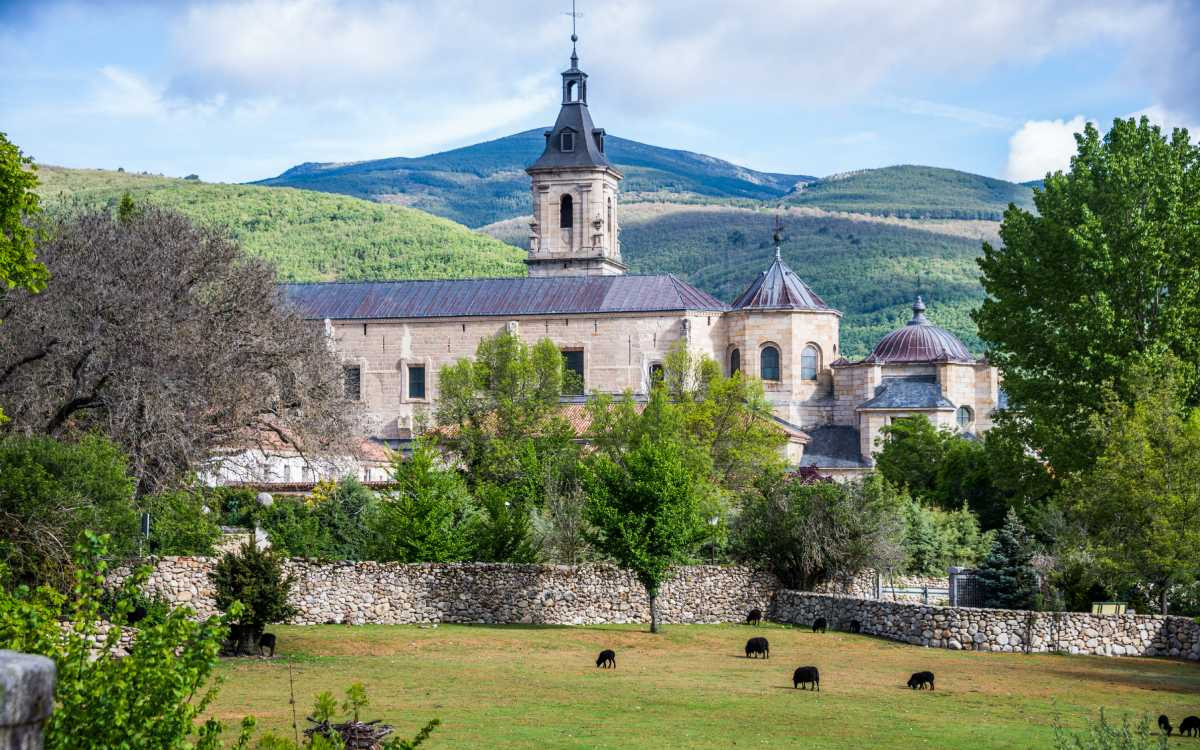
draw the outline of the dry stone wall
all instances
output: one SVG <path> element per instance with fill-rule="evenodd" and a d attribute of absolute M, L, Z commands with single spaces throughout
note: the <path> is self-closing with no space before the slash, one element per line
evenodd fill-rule
<path fill-rule="evenodd" d="M 912 644 L 949 649 L 1012 652 L 1054 652 L 1116 656 L 1166 656 L 1200 660 L 1200 624 L 1190 618 L 1149 615 L 1098 615 L 1064 612 L 1032 612 L 994 609 L 938 607 L 795 591 L 780 591 L 770 614 L 777 621 L 808 625 L 817 617 L 826 617 L 832 627 L 847 628 L 851 620 L 859 620 L 864 633 Z"/>
<path fill-rule="evenodd" d="M 456 564 L 407 564 L 364 562 L 321 563 L 293 558 L 285 563 L 285 570 L 295 581 L 290 601 L 299 610 L 293 624 L 347 623 L 351 624 L 474 623 L 583 624 L 648 622 L 650 608 L 643 588 L 630 572 L 607 566 L 567 566 L 470 563 Z M 741 620 L 752 607 L 766 611 L 779 583 L 771 574 L 740 567 L 688 566 L 677 569 L 675 577 L 663 586 L 659 599 L 662 620 L 677 623 L 715 623 Z M 213 592 L 207 576 L 215 561 L 211 558 L 176 557 L 159 559 L 145 589 L 172 602 L 189 605 L 202 616 L 214 614 Z"/>

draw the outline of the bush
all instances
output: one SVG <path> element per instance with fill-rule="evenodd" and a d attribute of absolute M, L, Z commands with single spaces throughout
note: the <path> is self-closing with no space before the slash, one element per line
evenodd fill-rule
<path fill-rule="evenodd" d="M 380 504 L 372 520 L 370 551 L 372 559 L 410 563 L 421 562 L 454 562 L 470 558 L 470 541 L 467 524 L 472 517 L 471 499 L 464 481 L 455 469 L 438 467 L 438 453 L 434 447 L 422 441 L 416 447 L 411 458 L 406 460 L 398 454 L 393 455 L 392 468 L 396 487 Z"/>
<path fill-rule="evenodd" d="M 287 600 L 294 581 L 284 575 L 280 559 L 272 552 L 260 550 L 253 543 L 245 543 L 237 553 L 225 553 L 209 575 L 214 586 L 216 606 L 222 611 L 230 614 L 234 633 L 231 646 L 235 656 L 256 648 L 266 625 L 287 620 L 296 614 L 296 610 Z"/>
<path fill-rule="evenodd" d="M 371 527 L 378 504 L 375 494 L 352 476 L 336 482 L 320 482 L 306 501 L 280 499 L 267 508 L 260 509 L 256 515 L 271 541 L 272 547 L 285 556 L 332 560 L 369 560 L 372 541 Z"/>
<path fill-rule="evenodd" d="M 487 483 L 476 486 L 476 498 L 480 511 L 469 526 L 474 560 L 489 562 L 531 563 L 537 560 L 537 549 L 534 542 L 530 509 L 522 499 L 507 492 L 505 487 Z"/>
<path fill-rule="evenodd" d="M 108 552 L 121 559 L 129 556 L 137 549 L 138 515 L 133 502 L 135 483 L 128 473 L 125 457 L 113 443 L 99 436 L 87 436 L 73 444 L 46 437 L 11 437 L 0 441 L 0 559 L 15 582 L 33 585 L 47 583 L 66 592 L 72 583 L 72 545 L 85 529 L 109 535 Z"/>
<path fill-rule="evenodd" d="M 340 750 L 346 746 L 351 735 L 361 740 L 363 735 L 372 734 L 378 736 L 382 729 L 378 721 L 364 722 L 360 721 L 360 711 L 369 704 L 364 686 L 359 682 L 348 687 L 341 709 L 346 716 L 342 722 L 335 723 L 334 718 L 338 710 L 338 703 L 331 692 L 323 692 L 315 697 L 314 706 L 307 719 L 313 726 L 304 731 L 305 737 L 303 744 L 274 734 L 269 734 L 260 739 L 255 746 L 258 750 Z M 377 741 L 379 750 L 413 750 L 424 743 L 440 723 L 439 719 L 433 719 L 424 726 L 412 740 L 385 736 Z M 392 728 L 386 727 L 388 734 Z"/>
<path fill-rule="evenodd" d="M 0 590 L 0 642 L 6 648 L 47 656 L 56 663 L 55 709 L 45 729 L 46 750 L 185 750 L 218 750 L 221 725 L 213 719 L 197 724 L 217 692 L 210 680 L 227 627 L 221 618 L 194 621 L 188 608 L 171 610 L 159 621 L 142 621 L 130 651 L 124 658 L 113 658 L 122 629 L 114 627 L 100 637 L 95 659 L 91 638 L 97 636 L 106 571 L 107 539 L 88 533 L 74 549 L 74 586 L 69 597 L 49 588 Z M 149 569 L 139 569 L 113 597 L 115 620 L 124 620 L 137 604 L 136 590 L 148 577 Z M 71 627 L 65 629 L 60 624 L 64 611 Z M 248 738 L 244 732 L 237 747 L 244 748 Z"/>
<path fill-rule="evenodd" d="M 1128 717 L 1124 717 L 1119 727 L 1109 723 L 1102 708 L 1097 721 L 1089 725 L 1087 729 L 1079 733 L 1068 733 L 1056 721 L 1054 750 L 1165 750 L 1168 746 L 1168 740 L 1166 736 L 1152 730 L 1149 717 L 1143 716 L 1135 725 L 1131 725 Z"/>
<path fill-rule="evenodd" d="M 178 491 L 149 496 L 143 502 L 143 508 L 150 516 L 150 533 L 145 551 L 155 555 L 212 555 L 213 545 L 219 538 L 221 533 L 219 526 L 212 518 L 213 514 L 206 506 L 204 497 L 198 493 L 189 491 Z"/>
<path fill-rule="evenodd" d="M 905 567 L 907 572 L 918 575 L 945 575 L 949 566 L 972 566 L 985 557 L 991 547 L 994 532 L 981 533 L 978 518 L 965 506 L 956 511 L 946 511 L 927 506 L 914 499 L 904 511 L 906 530 L 904 535 Z"/>

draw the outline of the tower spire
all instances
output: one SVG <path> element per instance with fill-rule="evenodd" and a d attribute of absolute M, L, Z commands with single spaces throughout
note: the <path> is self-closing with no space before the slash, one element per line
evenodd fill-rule
<path fill-rule="evenodd" d="M 572 0 L 572 11 L 566 14 L 571 17 L 572 23 L 572 31 L 571 35 L 572 51 L 570 60 L 572 69 L 578 69 L 578 57 L 576 49 L 576 44 L 578 40 L 576 25 L 577 19 L 584 15 L 577 12 L 575 0 Z"/>

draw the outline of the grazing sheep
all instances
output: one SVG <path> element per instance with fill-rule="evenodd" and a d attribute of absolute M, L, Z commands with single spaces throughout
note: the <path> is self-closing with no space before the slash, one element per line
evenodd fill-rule
<path fill-rule="evenodd" d="M 861 633 L 861 622 L 856 619 L 852 619 L 849 624 L 849 632 L 855 634 Z"/>
<path fill-rule="evenodd" d="M 756 637 L 748 640 L 745 646 L 746 657 L 751 658 L 754 656 L 761 655 L 765 658 L 769 658 L 769 644 L 767 639 L 762 637 Z"/>
<path fill-rule="evenodd" d="M 817 617 L 813 623 L 812 628 L 813 633 L 819 632 L 826 633 L 827 625 L 827 619 L 824 617 Z"/>
<path fill-rule="evenodd" d="M 606 649 L 601 651 L 596 661 L 596 668 L 615 668 L 615 652 L 610 649 Z"/>
<path fill-rule="evenodd" d="M 275 654 L 276 642 L 276 636 L 272 633 L 263 633 L 259 639 L 258 646 L 258 655 L 262 657 L 264 648 L 269 649 L 271 658 L 273 658 Z"/>
<path fill-rule="evenodd" d="M 923 671 L 912 674 L 907 683 L 907 686 L 913 689 L 923 689 L 927 684 L 930 690 L 934 690 L 934 674 L 929 671 Z"/>
<path fill-rule="evenodd" d="M 1179 724 L 1179 734 L 1182 736 L 1193 736 L 1200 737 L 1200 717 L 1192 716 L 1188 716 Z"/>
<path fill-rule="evenodd" d="M 1172 727 L 1167 716 L 1165 715 L 1160 715 L 1157 721 L 1159 728 L 1168 736 L 1170 736 L 1172 732 Z"/>
<path fill-rule="evenodd" d="M 819 691 L 820 678 L 818 669 L 814 666 L 804 666 L 796 669 L 793 676 L 793 680 L 794 688 L 799 688 L 801 685 L 812 684 L 814 690 Z"/>
<path fill-rule="evenodd" d="M 762 613 L 760 609 L 755 608 L 750 610 L 746 618 L 746 624 L 758 626 L 762 618 Z"/>

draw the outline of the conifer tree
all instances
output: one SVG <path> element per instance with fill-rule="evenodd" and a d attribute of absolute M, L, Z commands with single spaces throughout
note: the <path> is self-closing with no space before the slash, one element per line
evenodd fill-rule
<path fill-rule="evenodd" d="M 1024 526 L 1015 511 L 1010 509 L 1007 514 L 1003 526 L 998 530 L 991 550 L 978 571 L 979 582 L 983 591 L 984 606 L 1008 609 L 1033 609 L 1038 589 L 1036 575 L 1031 563 L 1032 555 L 1031 542 Z"/>

